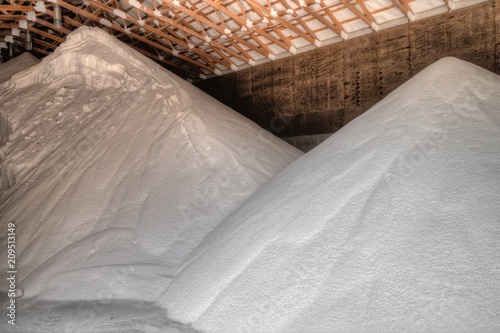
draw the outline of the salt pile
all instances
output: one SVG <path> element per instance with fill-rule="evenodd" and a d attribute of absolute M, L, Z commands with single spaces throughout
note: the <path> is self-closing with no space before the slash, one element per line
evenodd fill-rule
<path fill-rule="evenodd" d="M 26 52 L 6 62 L 0 64 L 0 83 L 4 82 L 10 79 L 14 75 L 35 65 L 39 63 L 39 60 L 28 52 Z"/>
<path fill-rule="evenodd" d="M 17 275 L 18 286 L 24 293 L 22 300 L 53 302 L 57 307 L 64 302 L 103 300 L 152 302 L 164 291 L 181 262 L 216 225 L 268 179 L 303 153 L 263 130 L 253 123 L 98 29 L 82 27 L 69 36 L 57 50 L 39 64 L 14 76 L 0 86 L 0 113 L 10 121 L 12 132 L 8 143 L 0 149 L 2 186 L 0 197 L 1 247 L 6 248 L 7 222 L 16 223 Z M 0 284 L 2 295 L 7 288 L 7 281 L 3 278 Z M 6 267 L 6 256 L 1 256 L 0 267 Z M 32 320 L 25 315 L 25 322 Z"/>
<path fill-rule="evenodd" d="M 260 189 L 214 230 L 188 258 L 158 303 L 167 308 L 169 317 L 176 322 L 189 323 L 197 330 L 208 332 L 492 332 L 500 329 L 500 77 L 468 63 L 447 57 L 430 66 L 364 114 L 287 168 Z"/>

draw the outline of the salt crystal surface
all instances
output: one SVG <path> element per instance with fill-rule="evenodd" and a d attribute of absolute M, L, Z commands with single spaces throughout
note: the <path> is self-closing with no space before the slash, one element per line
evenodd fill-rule
<path fill-rule="evenodd" d="M 39 63 L 39 60 L 28 52 L 26 52 L 6 62 L 0 64 L 0 83 L 10 79 L 13 75 L 17 73 L 27 69 Z"/>
<path fill-rule="evenodd" d="M 188 258 L 158 303 L 168 309 L 169 317 L 176 322 L 188 324 L 203 332 L 492 332 L 500 329 L 500 77 L 466 62 L 453 58 L 445 58 L 427 68 L 364 114 L 333 135 L 319 146 L 293 163 L 261 188 L 216 228 Z"/>
<path fill-rule="evenodd" d="M 153 301 L 164 291 L 183 259 L 217 224 L 274 174 L 303 154 L 299 151 L 131 49 L 99 29 L 82 27 L 70 35 L 58 49 L 39 64 L 14 76 L 0 86 L 0 111 L 13 127 L 8 143 L 0 148 L 2 187 L 0 195 L 1 247 L 6 248 L 7 222 L 16 222 L 18 267 L 18 285 L 24 292 L 24 304 L 42 302 L 58 307 L 65 302 L 92 302 L 96 300 L 142 302 Z M 2 293 L 7 289 L 7 280 L 1 279 L 0 286 Z M 6 267 L 6 256 L 0 256 L 0 267 Z"/>

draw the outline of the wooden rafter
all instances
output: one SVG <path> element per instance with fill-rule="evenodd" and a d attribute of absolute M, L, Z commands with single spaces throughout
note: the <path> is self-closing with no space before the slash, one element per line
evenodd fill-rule
<path fill-rule="evenodd" d="M 384 4 L 376 1 L 369 4 L 368 0 L 153 0 L 87 0 L 83 1 L 65 0 L 38 1 L 34 0 L 0 0 L 0 37 L 16 35 L 7 39 L 21 46 L 27 28 L 35 39 L 35 47 L 44 54 L 52 52 L 74 30 L 83 25 L 99 27 L 145 55 L 172 68 L 183 72 L 189 77 L 213 73 L 220 74 L 227 68 L 238 69 L 241 64 L 256 64 L 300 51 L 299 47 L 306 49 L 321 45 L 327 41 L 334 41 L 340 36 L 344 39 L 359 35 L 358 30 L 366 34 L 365 24 L 375 31 L 391 20 L 399 24 L 400 15 L 394 13 L 395 8 L 411 20 L 416 19 L 410 4 L 413 0 L 391 0 Z M 54 7 L 56 2 L 63 8 L 63 26 L 59 28 L 54 24 Z M 457 0 L 445 0 L 445 3 L 433 5 L 454 8 L 453 3 Z M 466 2 L 474 3 L 478 0 L 462 0 L 462 4 Z M 425 17 L 420 11 L 418 17 Z"/>
<path fill-rule="evenodd" d="M 315 39 L 304 32 L 291 23 L 277 15 L 272 12 L 269 8 L 264 6 L 256 0 L 247 0 L 247 2 L 255 11 L 260 17 L 265 17 L 269 20 L 276 20 L 285 27 L 296 33 L 299 36 L 305 39 L 309 42 L 313 44 L 315 43 Z"/>
<path fill-rule="evenodd" d="M 180 30 L 184 31 L 186 34 L 194 36 L 200 39 L 200 40 L 204 40 L 215 48 L 223 51 L 232 56 L 234 56 L 244 61 L 250 60 L 247 54 L 239 54 L 224 47 L 218 43 L 211 40 L 207 41 L 208 35 L 202 35 L 197 31 L 168 18 L 167 16 L 161 15 L 161 11 L 157 10 L 156 12 L 153 10 L 145 6 L 141 6 L 140 10 L 152 17 L 156 18 L 156 19 L 165 23 L 176 27 Z M 192 17 L 200 20 L 215 29 L 220 29 L 220 27 L 210 21 L 206 19 L 202 16 L 188 9 L 181 6 L 177 6 L 179 10 L 186 13 Z M 125 0 L 125 2 L 130 4 L 130 0 Z M 166 1 L 162 1 L 162 3 L 166 4 Z M 221 31 L 221 35 L 225 32 Z"/>
<path fill-rule="evenodd" d="M 48 55 L 51 53 L 45 49 L 37 48 L 39 47 L 34 47 L 33 50 L 41 54 Z M 15 40 L 14 43 L 15 44 L 19 46 L 23 46 L 24 48 L 24 44 L 22 42 L 18 41 Z M 5 39 L 0 37 L 0 42 L 5 42 Z"/>
<path fill-rule="evenodd" d="M 377 24 L 377 23 L 372 14 L 367 8 L 364 2 L 364 0 L 356 0 L 356 2 L 360 7 L 362 10 L 362 14 L 364 14 L 372 24 Z"/>
<path fill-rule="evenodd" d="M 341 35 L 342 31 L 343 31 L 340 24 L 337 25 L 333 19 L 332 18 L 333 15 L 328 18 L 332 19 L 333 23 L 330 23 L 327 18 L 321 15 L 317 12 L 309 7 L 307 1 L 303 9 L 306 11 L 313 16 L 313 17 L 326 26 L 338 35 Z M 328 10 L 323 9 L 323 4 L 322 2 L 319 4 L 322 10 L 324 10 L 329 13 Z M 298 0 L 294 2 L 298 3 Z"/>
<path fill-rule="evenodd" d="M 205 2 L 209 4 L 216 9 L 227 15 L 235 21 L 238 25 L 242 26 L 246 26 L 246 14 L 243 18 L 228 9 L 218 1 L 212 0 L 205 0 Z M 281 40 L 274 37 L 269 33 L 263 29 L 254 26 L 253 30 L 260 35 L 267 39 L 286 50 L 291 46 L 290 42 L 287 40 Z"/>
<path fill-rule="evenodd" d="M 165 33 L 153 27 L 146 24 L 141 24 L 137 19 L 126 13 L 126 20 L 142 28 L 159 36 L 167 39 L 186 48 L 189 48 L 189 45 L 183 41 L 175 37 Z M 213 72 L 217 68 L 214 63 L 219 63 L 224 66 L 230 65 L 211 55 L 205 53 L 201 50 L 197 49 L 192 49 L 203 61 L 207 65 L 201 66 Z M 95 6 L 104 10 L 109 13 L 113 13 L 114 9 L 103 3 L 99 1 L 95 0 L 87 0 L 90 5 Z M 165 51 L 175 56 L 177 56 L 171 49 L 165 48 L 164 52 Z M 58 0 L 59 3 L 63 1 Z"/>
<path fill-rule="evenodd" d="M 391 0 L 391 1 L 396 7 L 397 8 L 407 16 L 410 16 L 411 12 L 411 10 L 407 2 L 403 0 Z"/>
<path fill-rule="evenodd" d="M 154 48 L 167 52 L 172 52 L 172 50 L 141 36 L 131 32 L 127 33 L 124 28 L 116 24 L 112 24 L 113 29 L 124 34 L 126 34 L 135 39 L 149 45 Z M 78 13 L 82 16 L 95 22 L 99 22 L 99 18 L 94 16 L 90 13 L 84 10 L 71 5 L 65 2 L 60 2 L 61 7 L 63 7 Z M 200 66 L 197 62 L 191 59 L 186 57 L 180 56 L 180 58 L 188 62 L 200 67 L 204 67 L 205 66 Z M 168 65 L 173 65 L 175 68 L 174 63 L 168 62 Z M 208 70 L 210 68 L 205 68 Z"/>
<path fill-rule="evenodd" d="M 361 12 L 353 5 L 348 1 L 350 0 L 340 0 L 341 3 L 348 9 L 357 16 L 357 18 L 361 19 L 363 21 L 369 26 L 371 26 L 372 23 L 376 23 L 373 21 L 369 19 L 365 14 Z"/>

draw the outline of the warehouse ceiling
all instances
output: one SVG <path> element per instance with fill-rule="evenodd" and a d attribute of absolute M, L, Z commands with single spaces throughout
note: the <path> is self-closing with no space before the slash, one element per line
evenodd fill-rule
<path fill-rule="evenodd" d="M 145 55 L 153 59 L 186 78 L 206 78 L 214 74 L 220 75 L 233 70 L 237 70 L 394 26 L 482 2 L 488 0 L 166 0 L 121 0 L 99 1 L 95 0 L 71 1 L 9 1 L 0 1 L 0 47 L 7 48 L 9 43 L 22 47 L 26 46 L 27 30 L 32 40 L 32 49 L 40 54 L 49 54 L 60 44 L 71 31 L 83 25 L 100 27 Z"/>

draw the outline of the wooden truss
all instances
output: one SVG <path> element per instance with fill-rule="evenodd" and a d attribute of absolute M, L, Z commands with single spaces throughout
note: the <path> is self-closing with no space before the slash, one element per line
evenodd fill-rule
<path fill-rule="evenodd" d="M 390 21 L 402 22 L 415 19 L 411 4 L 422 0 L 204 0 L 100 0 L 65 1 L 59 0 L 43 1 L 31 0 L 19 1 L 0 1 L 0 42 L 8 41 L 21 46 L 28 30 L 35 39 L 35 51 L 44 54 L 52 53 L 71 31 L 83 25 L 100 27 L 145 55 L 188 77 L 206 76 L 214 73 L 219 75 L 228 70 L 235 70 L 250 65 L 254 65 L 293 53 L 349 38 L 358 31 L 367 32 L 377 30 L 387 22 L 387 17 L 392 17 Z M 54 7 L 56 3 L 62 9 L 63 27 L 57 28 L 54 24 Z"/>

